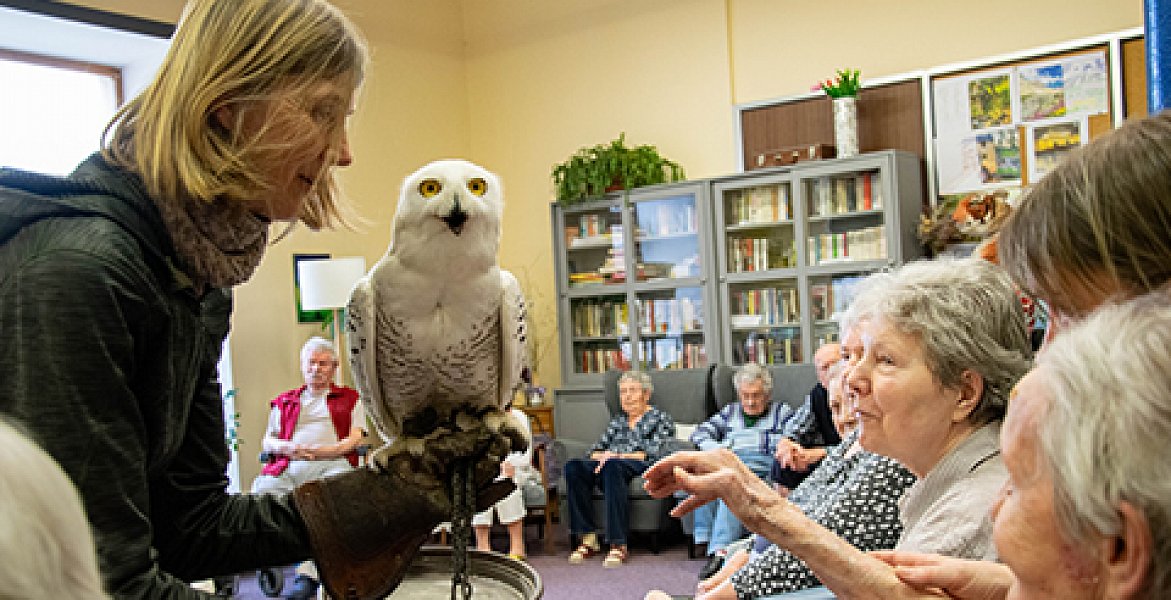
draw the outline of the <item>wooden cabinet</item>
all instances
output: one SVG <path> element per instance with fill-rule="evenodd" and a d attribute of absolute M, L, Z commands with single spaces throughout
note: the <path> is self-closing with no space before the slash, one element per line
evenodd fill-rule
<path fill-rule="evenodd" d="M 555 437 L 553 413 L 553 406 L 547 403 L 539 406 L 519 406 L 518 408 L 529 417 L 531 428 L 533 435 L 544 433 L 551 438 Z"/>

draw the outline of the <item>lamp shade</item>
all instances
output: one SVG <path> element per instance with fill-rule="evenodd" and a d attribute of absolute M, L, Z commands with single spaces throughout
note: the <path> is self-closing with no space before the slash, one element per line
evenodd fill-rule
<path fill-rule="evenodd" d="M 302 309 L 307 310 L 336 309 L 345 307 L 348 302 L 353 285 L 366 274 L 365 257 L 346 257 L 342 258 L 302 261 L 298 263 L 298 274 Z"/>

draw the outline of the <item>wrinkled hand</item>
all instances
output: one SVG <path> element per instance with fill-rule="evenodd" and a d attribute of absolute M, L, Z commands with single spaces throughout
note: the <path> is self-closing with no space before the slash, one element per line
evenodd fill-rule
<path fill-rule="evenodd" d="M 710 501 L 718 498 L 751 529 L 760 511 L 767 508 L 763 505 L 765 499 L 775 502 L 779 497 L 732 452 L 725 449 L 677 452 L 661 460 L 647 470 L 643 475 L 646 480 L 645 488 L 652 497 L 661 498 L 680 490 L 691 494 L 671 511 L 671 515 L 679 517 Z"/>
<path fill-rule="evenodd" d="M 819 461 L 826 456 L 826 452 L 824 448 L 802 448 L 791 457 L 791 469 L 800 472 L 807 472 Z"/>
<path fill-rule="evenodd" d="M 1003 600 L 1015 579 L 1008 567 L 998 563 L 983 561 L 965 560 L 937 555 L 892 551 L 876 551 L 871 554 L 893 567 L 900 580 L 929 596 L 952 598 L 962 600 Z"/>
<path fill-rule="evenodd" d="M 791 467 L 788 463 L 795 450 L 799 449 L 802 447 L 791 439 L 783 436 L 778 443 L 773 457 L 784 467 Z"/>

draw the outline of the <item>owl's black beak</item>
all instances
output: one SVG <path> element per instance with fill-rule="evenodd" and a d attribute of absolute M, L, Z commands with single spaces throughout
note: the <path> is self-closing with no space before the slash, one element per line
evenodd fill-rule
<path fill-rule="evenodd" d="M 468 213 L 462 209 L 458 194 L 455 197 L 455 203 L 447 215 L 441 218 L 447 225 L 450 231 L 457 235 L 461 234 L 463 226 L 468 218 Z"/>

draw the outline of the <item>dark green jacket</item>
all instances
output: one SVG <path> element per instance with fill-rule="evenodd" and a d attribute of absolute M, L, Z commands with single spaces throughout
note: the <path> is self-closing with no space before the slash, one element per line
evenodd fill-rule
<path fill-rule="evenodd" d="M 216 367 L 229 324 L 231 298 L 229 290 L 215 289 L 198 298 L 188 278 L 176 269 L 171 241 L 139 178 L 111 167 L 95 154 L 67 179 L 10 171 L 0 171 L 0 415 L 20 422 L 63 467 L 79 489 L 96 538 L 100 567 L 108 590 L 115 598 L 202 598 L 181 581 L 293 562 L 308 557 L 307 534 L 289 496 L 234 496 L 226 493 L 228 453 Z"/>

